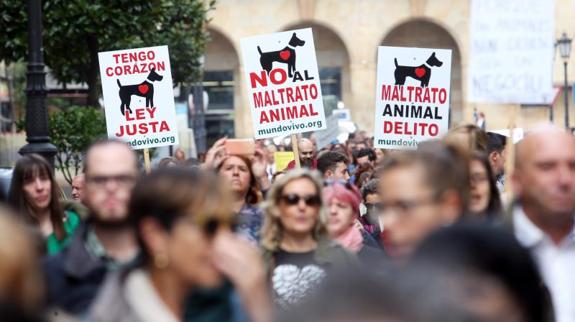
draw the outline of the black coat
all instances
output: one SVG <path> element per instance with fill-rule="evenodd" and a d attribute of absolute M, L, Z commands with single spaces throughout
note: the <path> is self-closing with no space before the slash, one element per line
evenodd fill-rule
<path fill-rule="evenodd" d="M 86 313 L 96 296 L 108 271 L 107 267 L 103 259 L 98 258 L 89 252 L 85 244 L 87 228 L 87 224 L 83 224 L 76 231 L 69 245 L 61 252 L 55 255 L 44 258 L 43 265 L 47 289 L 47 301 L 48 306 L 65 312 L 74 315 L 82 315 Z"/>

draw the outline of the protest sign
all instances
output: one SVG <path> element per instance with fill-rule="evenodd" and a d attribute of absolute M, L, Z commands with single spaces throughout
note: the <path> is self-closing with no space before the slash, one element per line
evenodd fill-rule
<path fill-rule="evenodd" d="M 538 0 L 472 0 L 471 5 L 469 78 L 468 85 L 469 100 L 473 102 L 499 103 L 550 104 L 554 98 L 552 89 L 553 80 L 554 30 L 555 4 L 553 0 L 544 1 Z"/>
<path fill-rule="evenodd" d="M 326 127 L 319 76 L 316 59 L 312 30 L 308 28 L 246 38 L 241 40 L 244 68 L 255 137 L 259 139 L 320 130 Z"/>
<path fill-rule="evenodd" d="M 449 122 L 449 103 L 451 68 L 451 50 L 445 49 L 411 48 L 399 47 L 379 47 L 378 52 L 376 97 L 375 104 L 375 121 L 374 144 L 377 148 L 398 149 L 416 149 L 419 142 L 430 139 L 440 138 L 443 134 L 447 133 Z"/>
<path fill-rule="evenodd" d="M 178 144 L 178 134 L 169 57 L 168 46 L 153 47 L 103 52 L 99 52 L 99 60 L 105 109 L 108 137 L 128 142 L 133 149 L 143 149 Z"/>
<path fill-rule="evenodd" d="M 316 149 L 321 149 L 329 145 L 332 141 L 337 140 L 338 135 L 340 134 L 339 123 L 340 118 L 340 114 L 335 113 L 326 119 L 327 129 L 314 132 L 315 136 L 316 144 Z"/>
<path fill-rule="evenodd" d="M 429 139 L 439 138 L 448 131 L 450 96 L 451 50 L 441 49 L 412 48 L 398 47 L 379 47 L 378 54 L 375 119 L 374 145 L 379 148 L 402 149 L 415 149 L 419 142 Z"/>
<path fill-rule="evenodd" d="M 274 154 L 274 158 L 276 167 L 276 171 L 282 171 L 287 168 L 288 164 L 293 160 L 294 160 L 294 153 L 292 152 L 275 152 Z"/>

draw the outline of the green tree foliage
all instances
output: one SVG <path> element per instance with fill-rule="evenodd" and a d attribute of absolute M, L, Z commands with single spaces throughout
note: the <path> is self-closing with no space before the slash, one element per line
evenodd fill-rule
<path fill-rule="evenodd" d="M 51 142 L 56 146 L 58 150 L 55 167 L 62 172 L 67 182 L 71 184 L 73 177 L 78 174 L 82 166 L 82 162 L 83 154 L 87 149 L 93 140 L 106 135 L 106 124 L 104 115 L 101 110 L 94 108 L 88 108 L 76 106 L 51 113 L 49 117 Z"/>
<path fill-rule="evenodd" d="M 65 83 L 72 82 L 86 83 L 89 88 L 88 105 L 96 106 L 100 88 L 97 52 L 130 48 L 163 45 L 169 46 L 174 83 L 185 84 L 198 80 L 200 76 L 200 58 L 203 53 L 208 36 L 204 27 L 208 11 L 213 9 L 215 1 L 193 0 L 150 0 L 144 1 L 122 0 L 44 0 L 43 5 L 43 40 L 45 61 L 58 81 Z M 0 60 L 4 60 L 8 63 L 27 59 L 27 18 L 26 3 L 21 0 L 3 0 L 0 9 L 0 42 Z"/>

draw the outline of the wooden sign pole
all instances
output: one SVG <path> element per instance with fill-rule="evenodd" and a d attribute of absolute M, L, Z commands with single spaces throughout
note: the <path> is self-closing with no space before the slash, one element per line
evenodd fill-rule
<path fill-rule="evenodd" d="M 291 137 L 292 149 L 294 153 L 295 167 L 297 169 L 301 168 L 300 160 L 299 155 L 299 150 L 297 136 L 294 134 L 292 134 Z"/>
<path fill-rule="evenodd" d="M 144 155 L 144 160 L 145 170 L 147 174 L 150 174 L 151 172 L 151 166 L 150 159 L 149 150 L 150 149 L 147 148 L 143 149 Z"/>

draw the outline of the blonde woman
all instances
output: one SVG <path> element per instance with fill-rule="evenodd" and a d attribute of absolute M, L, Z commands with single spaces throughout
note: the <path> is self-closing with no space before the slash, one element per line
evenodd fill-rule
<path fill-rule="evenodd" d="M 264 205 L 265 218 L 262 233 L 261 245 L 264 250 L 264 256 L 274 293 L 275 302 L 279 309 L 284 310 L 290 309 L 313 291 L 332 270 L 340 268 L 357 263 L 355 258 L 336 243 L 329 239 L 326 228 L 327 214 L 322 201 L 322 181 L 316 173 L 306 169 L 299 169 L 288 172 L 276 181 L 269 192 L 268 199 Z"/>

